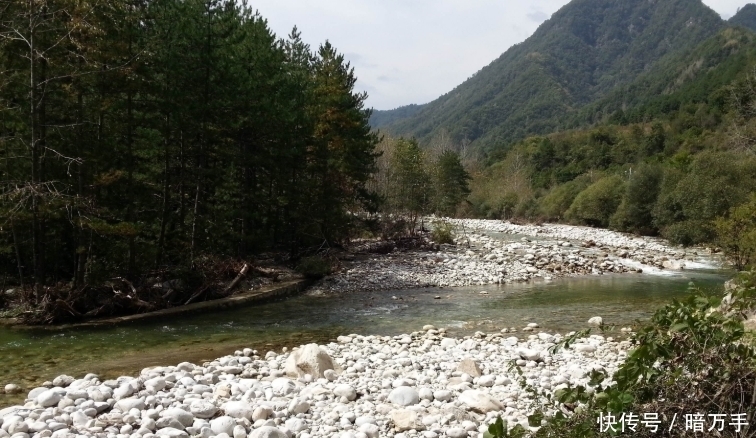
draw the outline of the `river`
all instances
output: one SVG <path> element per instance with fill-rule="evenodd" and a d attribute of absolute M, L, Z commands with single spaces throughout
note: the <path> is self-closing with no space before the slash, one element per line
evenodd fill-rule
<path fill-rule="evenodd" d="M 719 290 L 728 276 L 722 271 L 684 271 L 671 275 L 625 274 L 577 277 L 508 285 L 365 292 L 357 291 L 336 296 L 315 296 L 306 294 L 289 300 L 203 315 L 182 317 L 171 320 L 107 328 L 70 329 L 63 331 L 30 331 L 0 327 L 0 384 L 17 383 L 27 390 L 64 373 L 79 377 L 92 371 L 105 379 L 135 373 L 147 366 L 173 364 L 184 361 L 201 362 L 247 347 L 265 350 L 314 342 L 326 343 L 339 335 L 352 333 L 386 335 L 396 335 L 418 330 L 427 323 L 446 328 L 452 333 L 462 335 L 476 331 L 493 331 L 508 327 L 522 328 L 529 322 L 536 322 L 546 331 L 564 332 L 586 328 L 589 317 L 600 316 L 619 333 L 619 328 L 650 317 L 656 308 L 686 294 L 691 282 L 704 289 Z M 0 395 L 0 407 L 23 401 L 23 396 Z"/>

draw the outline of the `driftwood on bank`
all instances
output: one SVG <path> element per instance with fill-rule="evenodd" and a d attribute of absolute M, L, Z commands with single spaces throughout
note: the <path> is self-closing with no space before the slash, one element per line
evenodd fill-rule
<path fill-rule="evenodd" d="M 148 278 L 138 283 L 121 277 L 112 278 L 100 286 L 85 285 L 75 288 L 63 286 L 41 288 L 38 294 L 40 298 L 37 305 L 22 314 L 23 321 L 28 324 L 55 324 L 72 322 L 95 318 L 130 315 L 179 306 L 201 301 L 213 300 L 230 296 L 247 280 L 257 276 L 256 283 L 278 281 L 281 269 L 257 267 L 249 263 L 228 260 L 209 262 L 199 267 L 199 275 L 192 278 L 165 280 L 166 272 L 160 273 L 158 277 Z"/>

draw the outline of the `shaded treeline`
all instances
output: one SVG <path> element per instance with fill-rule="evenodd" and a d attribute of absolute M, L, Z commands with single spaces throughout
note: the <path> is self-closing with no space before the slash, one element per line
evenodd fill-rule
<path fill-rule="evenodd" d="M 349 211 L 374 207 L 376 201 L 364 187 L 375 167 L 377 135 L 370 133 L 364 94 L 354 92 L 356 78 L 348 62 L 327 42 L 314 52 L 303 42 L 295 28 L 286 40 L 277 39 L 261 16 L 242 3 L 216 0 L 0 0 L 0 269 L 7 280 L 37 285 L 67 282 L 76 287 L 118 277 L 134 279 L 149 273 L 190 269 L 203 257 L 243 257 L 272 248 L 294 254 L 346 237 L 353 222 Z"/>

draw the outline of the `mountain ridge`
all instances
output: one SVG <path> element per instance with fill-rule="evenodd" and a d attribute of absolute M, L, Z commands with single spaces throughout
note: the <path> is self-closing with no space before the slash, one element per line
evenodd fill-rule
<path fill-rule="evenodd" d="M 511 142 L 529 135 L 547 133 L 564 128 L 564 117 L 595 101 L 617 87 L 628 83 L 671 53 L 690 48 L 702 42 L 723 28 L 727 23 L 699 0 L 641 1 L 618 2 L 611 0 L 573 0 L 540 25 L 534 34 L 523 42 L 513 46 L 469 79 L 430 103 L 420 106 L 408 117 L 396 117 L 381 126 L 381 130 L 395 135 L 412 136 L 427 144 L 435 136 L 446 131 L 457 144 L 471 144 L 474 150 L 485 151 L 497 144 Z M 391 118 L 390 112 L 380 112 L 384 120 Z"/>
<path fill-rule="evenodd" d="M 756 31 L 756 4 L 750 3 L 739 9 L 737 13 L 727 21 L 732 25 L 736 25 L 745 27 L 753 31 Z"/>

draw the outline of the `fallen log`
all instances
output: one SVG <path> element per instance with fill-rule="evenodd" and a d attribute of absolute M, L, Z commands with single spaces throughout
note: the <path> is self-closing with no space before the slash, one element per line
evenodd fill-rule
<path fill-rule="evenodd" d="M 245 263 L 236 278 L 225 288 L 221 294 L 223 297 L 228 296 L 239 283 L 246 275 L 249 270 L 249 265 Z"/>

